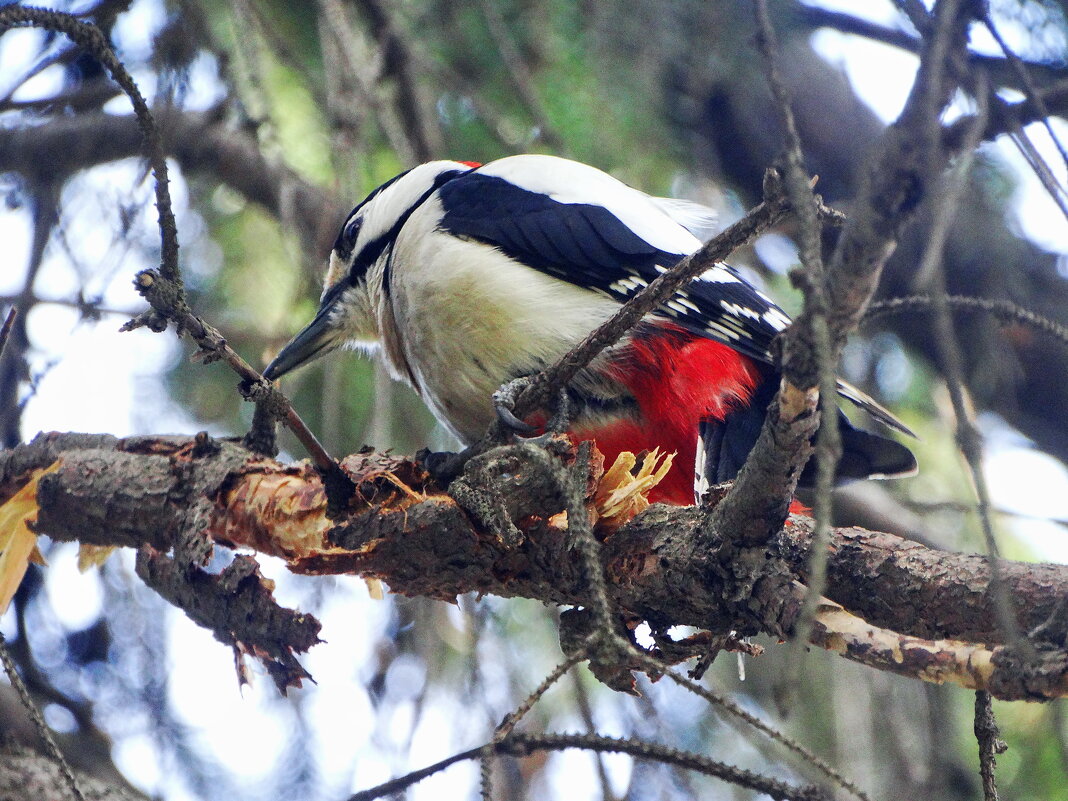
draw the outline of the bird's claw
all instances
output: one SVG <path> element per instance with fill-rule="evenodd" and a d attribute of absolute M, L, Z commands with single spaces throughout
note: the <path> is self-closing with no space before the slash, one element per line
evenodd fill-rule
<path fill-rule="evenodd" d="M 511 409 L 495 401 L 494 407 L 498 421 L 506 428 L 518 434 L 523 435 L 535 434 L 537 428 L 518 418 Z"/>
<path fill-rule="evenodd" d="M 518 436 L 536 441 L 546 436 L 566 431 L 569 424 L 569 398 L 566 389 L 561 388 L 558 393 L 552 416 L 543 428 L 544 434 L 532 437 L 538 430 L 538 426 L 533 426 L 518 417 L 514 412 L 515 403 L 521 393 L 531 382 L 531 377 L 520 377 L 509 382 L 496 391 L 493 396 L 493 403 L 496 415 L 501 425 Z"/>
<path fill-rule="evenodd" d="M 520 377 L 501 386 L 492 396 L 493 405 L 498 421 L 508 430 L 518 435 L 529 435 L 536 432 L 537 428 L 527 423 L 516 416 L 514 410 L 515 403 L 520 394 L 530 383 L 530 377 Z"/>

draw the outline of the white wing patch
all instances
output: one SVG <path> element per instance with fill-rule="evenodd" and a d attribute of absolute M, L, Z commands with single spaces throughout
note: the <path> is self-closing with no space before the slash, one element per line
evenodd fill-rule
<path fill-rule="evenodd" d="M 615 282 L 610 285 L 611 290 L 622 293 L 635 293 L 645 288 L 649 283 L 639 276 L 629 276 Z"/>
<path fill-rule="evenodd" d="M 721 300 L 720 305 L 729 314 L 736 317 L 747 317 L 756 320 L 760 320 L 762 315 L 760 311 L 739 304 Z"/>
<path fill-rule="evenodd" d="M 708 490 L 710 485 L 709 480 L 706 474 L 707 463 L 706 444 L 701 427 L 699 428 L 696 451 L 695 472 L 694 482 L 695 504 L 700 504 L 704 495 Z"/>
<path fill-rule="evenodd" d="M 726 284 L 727 283 L 743 283 L 742 279 L 731 269 L 725 265 L 716 265 L 698 276 L 696 280 L 712 283 Z"/>
<path fill-rule="evenodd" d="M 778 307 L 773 306 L 763 314 L 763 318 L 766 323 L 779 331 L 784 330 L 791 322 L 790 318 Z"/>
<path fill-rule="evenodd" d="M 738 331 L 728 327 L 716 321 L 708 321 L 705 328 L 717 338 L 724 340 L 733 340 L 737 341 L 742 339 L 742 335 Z"/>

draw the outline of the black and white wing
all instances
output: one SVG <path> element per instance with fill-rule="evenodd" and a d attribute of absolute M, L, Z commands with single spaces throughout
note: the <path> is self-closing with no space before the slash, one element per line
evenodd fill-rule
<path fill-rule="evenodd" d="M 518 156 L 494 162 L 446 183 L 438 192 L 444 209 L 440 228 L 456 236 L 475 239 L 492 245 L 516 260 L 558 278 L 625 302 L 702 244 L 685 226 L 697 227 L 693 207 L 650 197 L 589 166 L 548 156 Z M 768 362 L 770 341 L 790 322 L 784 312 L 727 266 L 719 264 L 677 292 L 657 313 L 691 332 L 723 342 L 749 357 Z"/>
<path fill-rule="evenodd" d="M 651 197 L 590 166 L 549 156 L 523 155 L 492 162 L 446 183 L 438 192 L 444 209 L 440 227 L 454 236 L 475 239 L 494 246 L 512 258 L 555 277 L 625 302 L 686 256 L 696 251 L 702 244 L 688 229 L 708 224 L 693 205 Z M 790 323 L 790 317 L 728 265 L 717 264 L 680 289 L 655 312 L 694 334 L 717 340 L 758 361 L 771 363 L 770 343 Z M 839 381 L 839 393 L 874 416 L 877 420 L 912 436 L 912 432 L 884 407 L 855 387 Z"/>

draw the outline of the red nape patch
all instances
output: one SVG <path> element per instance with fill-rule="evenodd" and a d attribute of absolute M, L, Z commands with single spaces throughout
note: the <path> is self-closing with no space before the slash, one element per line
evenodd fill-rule
<path fill-rule="evenodd" d="M 637 453 L 657 447 L 663 452 L 676 454 L 674 464 L 668 475 L 650 494 L 650 501 L 684 505 L 693 505 L 697 432 L 700 421 L 707 418 L 722 419 L 731 409 L 744 405 L 762 379 L 759 368 L 752 360 L 723 344 L 691 334 L 674 325 L 660 324 L 641 331 L 610 368 L 614 378 L 627 385 L 637 402 L 641 420 L 625 419 L 599 429 L 578 429 L 571 432 L 581 439 L 595 439 L 609 466 L 622 451 Z"/>
<path fill-rule="evenodd" d="M 473 169 L 476 169 L 482 166 L 482 163 L 473 161 L 464 161 L 462 160 L 457 162 L 458 163 L 463 164 Z"/>

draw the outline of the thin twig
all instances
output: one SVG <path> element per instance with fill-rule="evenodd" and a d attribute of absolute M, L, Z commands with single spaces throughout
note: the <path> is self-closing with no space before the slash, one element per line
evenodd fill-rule
<path fill-rule="evenodd" d="M 1068 743 L 1066 743 L 1066 736 L 1063 706 L 1057 702 L 1046 706 L 1052 731 L 1051 733 L 1056 747 L 1062 773 L 1068 778 Z"/>
<path fill-rule="evenodd" d="M 1054 145 L 1060 154 L 1063 163 L 1068 166 L 1068 154 L 1050 123 L 1050 112 L 1022 61 L 1011 48 L 1005 40 L 989 15 L 988 10 L 984 10 L 981 17 L 984 24 L 1001 49 L 1016 74 L 1020 79 L 1027 102 L 1034 108 Z M 1068 217 L 1064 188 L 1058 183 L 1049 166 L 1041 156 L 1017 119 L 1011 113 L 1006 116 L 1014 126 L 1011 138 L 1064 216 Z M 995 95 L 992 101 L 1000 105 L 1004 105 L 1004 101 Z"/>
<path fill-rule="evenodd" d="M 480 746 L 453 755 L 422 769 L 414 771 L 371 788 L 355 793 L 349 797 L 348 801 L 371 801 L 386 796 L 395 795 L 409 787 L 427 778 L 443 771 L 454 764 L 468 760 L 482 757 L 486 747 Z"/>
<path fill-rule="evenodd" d="M 1016 324 L 1025 325 L 1035 330 L 1059 339 L 1063 344 L 1068 345 L 1068 327 L 1049 318 L 1043 316 L 1010 301 L 957 295 L 947 295 L 943 298 L 949 307 L 956 310 L 979 311 L 987 313 L 1005 324 Z M 934 298 L 929 295 L 912 295 L 893 298 L 873 303 L 869 307 L 863 319 L 865 324 L 886 316 L 921 311 L 932 311 L 935 304 Z"/>
<path fill-rule="evenodd" d="M 863 801 L 870 801 L 870 797 L 853 782 L 845 777 L 819 757 L 797 742 L 771 727 L 727 698 L 673 670 L 664 670 L 661 665 L 658 671 L 685 689 L 742 721 L 763 734 L 772 741 L 785 747 L 800 757 L 806 763 L 825 775 L 830 780 Z M 645 657 L 652 664 L 646 666 L 653 667 L 656 663 L 651 658 Z"/>
<path fill-rule="evenodd" d="M 480 756 L 480 797 L 481 801 L 492 801 L 492 771 L 493 755 L 491 749 L 484 749 Z"/>
<path fill-rule="evenodd" d="M 1068 152 L 1053 129 L 1049 119 L 1051 115 L 1035 84 L 1022 60 L 1011 48 L 993 22 L 988 10 L 984 10 L 982 17 L 984 25 L 993 37 L 1011 65 L 1014 71 L 1020 79 L 1027 101 L 1032 104 L 1040 117 L 1043 125 L 1061 156 L 1063 162 L 1068 166 Z"/>
<path fill-rule="evenodd" d="M 924 40 L 899 27 L 891 27 L 835 10 L 798 3 L 791 9 L 791 13 L 796 14 L 799 23 L 810 29 L 826 27 L 842 33 L 850 34 L 892 46 L 918 55 L 922 52 Z M 967 56 L 969 66 L 984 68 L 1004 81 L 1006 59 L 995 56 L 976 53 L 969 50 Z M 1049 81 L 1065 74 L 1065 67 L 1052 62 L 1020 61 L 1028 69 L 1040 71 Z"/>
<path fill-rule="evenodd" d="M 982 442 L 964 399 L 964 371 L 961 351 L 949 306 L 946 302 L 946 279 L 944 269 L 944 251 L 951 227 L 968 181 L 976 150 L 985 126 L 987 94 L 984 86 L 976 94 L 978 109 L 975 122 L 963 152 L 947 179 L 947 184 L 938 199 L 926 249 L 916 274 L 918 282 L 930 292 L 932 298 L 934 339 L 943 364 L 957 425 L 957 440 L 968 465 L 977 497 L 980 520 L 991 568 L 991 590 L 994 595 L 998 618 L 1007 642 L 1022 647 L 1027 645 L 1019 630 L 1010 597 L 1002 579 L 999 563 L 1000 556 L 990 511 L 992 506 L 982 466 Z"/>
<path fill-rule="evenodd" d="M 17 307 L 12 306 L 9 311 L 5 320 L 0 330 L 0 357 L 2 357 L 4 349 L 6 345 L 18 313 Z"/>
<path fill-rule="evenodd" d="M 541 734 L 516 734 L 498 746 L 498 752 L 520 757 L 546 750 L 564 750 L 576 748 L 598 752 L 623 753 L 639 759 L 650 760 L 690 770 L 785 801 L 826 801 L 830 796 L 816 786 L 796 786 L 690 752 L 640 740 L 567 733 L 545 733 Z"/>
<path fill-rule="evenodd" d="M 186 308 L 182 309 L 167 306 L 166 285 L 160 291 L 161 298 L 155 294 L 155 285 L 163 280 L 161 276 L 150 269 L 137 274 L 137 284 L 154 309 L 162 307 L 181 330 L 190 336 L 201 348 L 205 361 L 220 359 L 226 362 L 246 383 L 247 398 L 256 401 L 266 401 L 275 405 L 274 414 L 286 424 L 310 454 L 317 467 L 330 475 L 339 474 L 343 476 L 338 465 L 299 416 L 287 398 L 239 355 L 216 329 Z M 142 317 L 138 317 L 123 326 L 120 330 L 131 330 L 144 322 Z"/>
<path fill-rule="evenodd" d="M 0 632 L 0 659 L 11 683 L 18 693 L 21 702 L 33 722 L 38 734 L 44 742 L 48 756 L 57 765 L 65 780 L 72 796 L 79 801 L 85 801 L 85 797 L 69 764 L 60 751 L 47 724 L 18 673 L 16 666 L 10 654 L 4 636 Z"/>
<path fill-rule="evenodd" d="M 995 775 L 996 755 L 1007 751 L 1007 745 L 1000 738 L 1000 733 L 994 715 L 990 693 L 977 690 L 975 700 L 974 725 L 973 729 L 978 744 L 981 780 L 983 789 L 984 801 L 999 801 Z"/>
<path fill-rule="evenodd" d="M 592 610 L 600 630 L 598 634 L 608 641 L 619 639 L 612 624 L 612 608 L 600 553 L 600 545 L 594 536 L 585 501 L 585 491 L 589 468 L 592 444 L 589 440 L 579 443 L 575 463 L 569 472 L 567 483 L 563 488 L 568 518 L 568 531 L 583 562 L 585 576 L 593 597 Z"/>
<path fill-rule="evenodd" d="M 589 733 L 595 733 L 597 729 L 593 714 L 589 693 L 586 688 L 581 674 L 577 671 L 572 674 L 573 694 L 580 716 Z M 603 801 L 615 801 L 615 795 L 612 791 L 607 768 L 602 754 L 598 753 L 596 761 L 597 772 Z"/>
<path fill-rule="evenodd" d="M 1011 140 L 1050 197 L 1060 210 L 1062 215 L 1068 218 L 1068 201 L 1065 196 L 1065 190 L 1058 182 L 1051 169 L 1027 134 L 1021 121 L 1015 112 L 1019 106 L 1009 105 L 996 94 L 985 98 L 998 110 Z M 1025 101 L 1032 104 L 1035 110 L 1049 112 L 1037 90 Z M 1063 156 L 1064 151 L 1061 144 L 1049 124 L 1047 115 L 1035 118 L 1044 122 L 1055 145 Z"/>
<path fill-rule="evenodd" d="M 759 792 L 783 801 L 826 801 L 828 795 L 815 786 L 799 787 L 693 753 L 639 740 L 615 738 L 589 734 L 548 733 L 535 735 L 525 734 L 513 734 L 501 742 L 467 750 L 447 758 L 435 764 L 350 796 L 349 801 L 369 801 L 398 793 L 418 782 L 442 771 L 458 762 L 482 757 L 490 749 L 494 754 L 524 757 L 542 751 L 553 751 L 577 748 L 596 752 L 623 753 L 641 759 L 654 761 L 690 770 Z"/>
<path fill-rule="evenodd" d="M 765 66 L 766 77 L 775 99 L 775 105 L 785 140 L 787 169 L 785 181 L 791 204 L 799 221 L 799 254 L 803 271 L 793 277 L 804 292 L 804 310 L 785 340 L 783 365 L 784 377 L 802 388 L 808 388 L 813 377 L 818 380 L 821 418 L 817 434 L 815 455 L 817 467 L 815 503 L 813 509 L 816 523 L 808 568 L 808 589 L 801 612 L 795 624 L 793 638 L 779 690 L 779 704 L 788 705 L 795 694 L 799 680 L 800 657 L 807 643 L 817 608 L 825 586 L 834 477 L 841 450 L 841 439 L 838 427 L 836 363 L 827 322 L 827 302 L 826 279 L 822 259 L 821 229 L 818 205 L 809 176 L 804 167 L 802 148 L 789 97 L 778 66 L 779 47 L 766 0 L 758 0 L 755 7 L 758 27 L 757 41 Z M 814 356 L 817 375 L 812 377 L 809 366 Z"/>
<path fill-rule="evenodd" d="M 1019 122 L 1010 116 L 1010 121 L 1012 128 L 1010 135 L 1011 140 L 1024 158 L 1030 168 L 1061 212 L 1062 216 L 1068 219 L 1068 201 L 1065 197 L 1065 190 L 1058 183 L 1050 168 Z"/>
<path fill-rule="evenodd" d="M 994 103 L 983 134 L 984 141 L 991 141 L 1000 135 L 1011 132 L 1019 126 L 1042 120 L 1033 104 L 1026 100 L 1010 103 L 1002 101 Z M 1068 79 L 1064 79 L 1038 90 L 1037 95 L 1053 114 L 1063 116 L 1068 108 Z M 964 138 L 974 121 L 974 115 L 965 115 L 943 128 L 942 137 L 943 143 L 951 152 L 959 152 Z"/>
<path fill-rule="evenodd" d="M 129 318 L 139 312 L 133 309 L 123 309 L 97 305 L 96 301 L 82 298 L 49 298 L 31 295 L 30 302 L 34 305 L 54 305 L 77 310 L 83 319 L 88 318 L 96 319 L 99 315 L 111 315 Z M 23 295 L 0 296 L 0 305 L 17 302 Z"/>
<path fill-rule="evenodd" d="M 560 664 L 550 672 L 538 686 L 514 711 L 507 715 L 495 731 L 493 742 L 498 742 L 511 734 L 514 728 L 552 686 L 573 667 L 580 662 L 585 660 L 586 656 L 580 651 L 569 656 Z"/>

